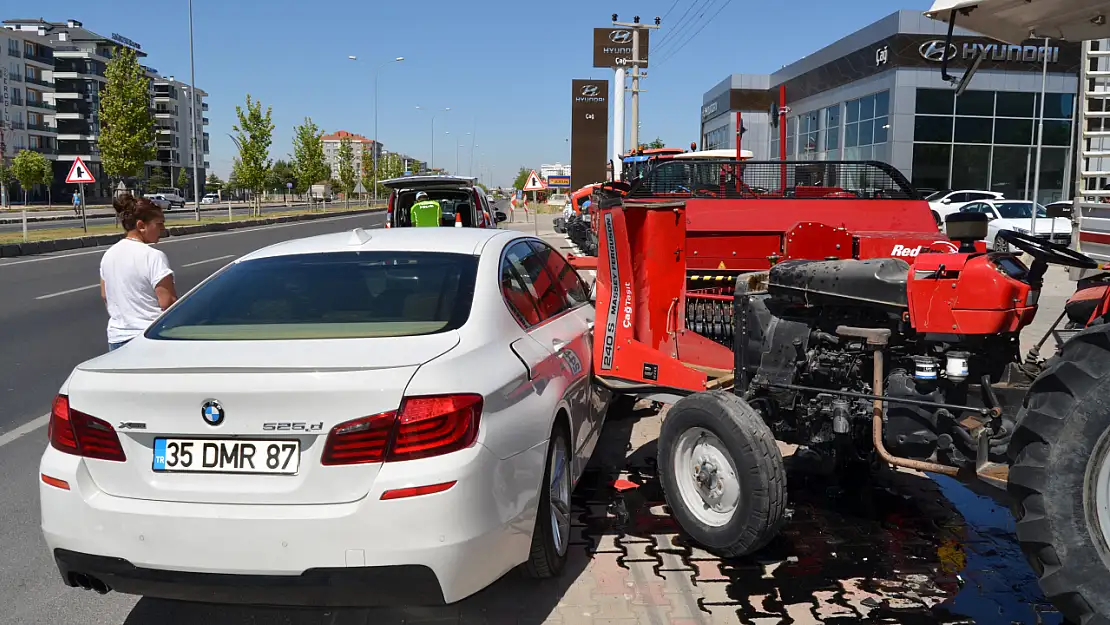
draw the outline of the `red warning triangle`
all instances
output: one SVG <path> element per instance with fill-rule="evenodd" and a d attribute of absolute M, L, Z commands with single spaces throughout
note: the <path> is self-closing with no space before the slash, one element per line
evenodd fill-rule
<path fill-rule="evenodd" d="M 532 170 L 522 190 L 525 191 L 539 191 L 544 190 L 545 186 L 535 170 Z"/>
<path fill-rule="evenodd" d="M 87 167 L 79 157 L 76 157 L 74 162 L 70 169 L 65 181 L 68 184 L 95 183 L 95 179 Z"/>

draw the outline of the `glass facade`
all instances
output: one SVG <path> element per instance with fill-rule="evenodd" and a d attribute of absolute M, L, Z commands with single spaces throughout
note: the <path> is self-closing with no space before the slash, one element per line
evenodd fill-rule
<path fill-rule="evenodd" d="M 727 125 L 707 132 L 703 138 L 703 149 L 710 150 L 727 148 L 729 139 L 729 128 Z"/>
<path fill-rule="evenodd" d="M 889 162 L 890 158 L 890 91 L 882 91 L 840 104 L 788 118 L 787 123 L 787 159 L 808 160 L 877 160 Z M 777 160 L 779 152 L 778 131 L 771 133 L 770 152 L 772 159 Z"/>
<path fill-rule="evenodd" d="M 1040 98 L 1038 93 L 994 91 L 967 91 L 957 99 L 951 90 L 917 88 L 914 120 L 912 184 L 921 190 L 958 189 L 987 189 L 1005 194 L 1007 198 L 1024 199 L 1032 192 Z M 1075 102 L 1075 94 L 1049 93 L 1045 99 L 1044 144 L 1040 174 L 1039 203 L 1049 203 L 1062 197 Z"/>

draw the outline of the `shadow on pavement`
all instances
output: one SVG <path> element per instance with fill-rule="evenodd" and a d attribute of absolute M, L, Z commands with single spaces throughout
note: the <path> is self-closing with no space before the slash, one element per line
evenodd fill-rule
<path fill-rule="evenodd" d="M 897 623 L 905 625 L 944 623 L 1062 623 L 1060 615 L 1046 602 L 1016 543 L 1008 510 L 950 480 L 894 471 L 840 482 L 789 467 L 789 518 L 780 536 L 756 555 L 724 561 L 697 547 L 681 533 L 664 500 L 655 465 L 657 446 L 652 436 L 660 416 L 643 410 L 607 422 L 598 450 L 574 497 L 575 522 L 567 570 L 562 578 L 541 583 L 525 579 L 516 571 L 471 598 L 448 607 L 368 610 L 290 610 L 197 605 L 141 599 L 126 621 L 126 625 L 277 625 L 429 623 L 539 624 L 549 619 L 586 623 L 603 620 L 598 606 L 625 606 L 627 622 L 660 623 Z M 612 486 L 616 478 L 624 480 L 619 491 Z"/>

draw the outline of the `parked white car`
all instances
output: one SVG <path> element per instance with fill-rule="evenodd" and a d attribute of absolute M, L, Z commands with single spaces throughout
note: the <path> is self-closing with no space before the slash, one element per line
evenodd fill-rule
<path fill-rule="evenodd" d="M 998 192 L 975 190 L 942 190 L 929 195 L 926 199 L 929 203 L 935 218 L 939 225 L 947 215 L 957 212 L 965 205 L 970 202 L 982 200 L 1004 199 L 1004 195 Z"/>
<path fill-rule="evenodd" d="M 988 245 L 995 251 L 1012 251 L 1008 243 L 999 237 L 998 233 L 1004 230 L 1010 230 L 1023 234 L 1030 234 L 1050 240 L 1055 243 L 1067 246 L 1071 241 L 1071 220 L 1061 217 L 1048 219 L 1046 209 L 1043 205 L 1036 204 L 1037 218 L 1035 222 L 1035 231 L 1031 232 L 1032 213 L 1034 204 L 1032 202 L 1016 200 L 986 200 L 968 203 L 959 212 L 974 212 L 986 214 L 988 219 Z"/>
<path fill-rule="evenodd" d="M 201 204 L 216 204 L 219 200 L 218 194 L 214 193 L 208 193 L 203 196 L 201 200 Z"/>
<path fill-rule="evenodd" d="M 571 527 L 570 496 L 599 439 L 610 394 L 590 383 L 594 309 L 586 285 L 560 254 L 542 240 L 506 229 L 400 228 L 338 233 L 284 242 L 247 255 L 225 267 L 183 297 L 145 332 L 121 348 L 76 366 L 54 402 L 40 482 L 42 530 L 65 583 L 73 586 L 211 603 L 345 606 L 453 603 L 477 592 L 519 565 L 535 578 L 556 576 L 565 564 Z"/>

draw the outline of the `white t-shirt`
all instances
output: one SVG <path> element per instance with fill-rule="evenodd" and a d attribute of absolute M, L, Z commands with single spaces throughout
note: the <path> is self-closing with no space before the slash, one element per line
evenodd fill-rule
<path fill-rule="evenodd" d="M 107 309 L 110 317 L 106 333 L 110 344 L 128 340 L 142 333 L 162 312 L 154 287 L 162 280 L 173 273 L 165 253 L 148 244 L 128 238 L 124 238 L 112 246 L 103 256 L 100 265 L 100 276 L 104 283 Z"/>

